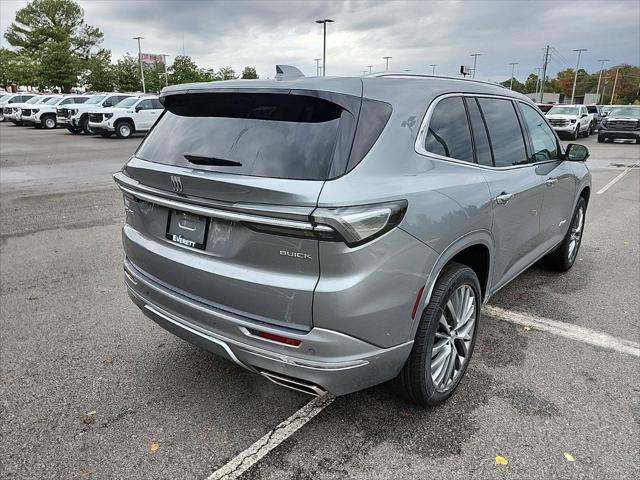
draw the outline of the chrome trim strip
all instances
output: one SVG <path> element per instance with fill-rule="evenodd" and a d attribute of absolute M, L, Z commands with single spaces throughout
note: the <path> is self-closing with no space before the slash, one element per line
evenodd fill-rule
<path fill-rule="evenodd" d="M 188 212 L 209 217 L 222 219 L 237 222 L 246 222 L 288 228 L 306 231 L 334 231 L 330 227 L 320 226 L 315 226 L 311 223 L 284 219 L 239 213 L 228 211 L 181 202 L 142 192 L 126 187 L 118 182 L 118 187 L 124 192 L 134 197 L 147 202 L 157 204 L 165 207 Z"/>

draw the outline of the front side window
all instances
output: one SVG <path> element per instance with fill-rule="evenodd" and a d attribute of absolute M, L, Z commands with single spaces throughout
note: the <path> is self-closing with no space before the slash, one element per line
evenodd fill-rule
<path fill-rule="evenodd" d="M 162 109 L 164 108 L 162 104 L 159 99 L 151 99 L 152 107 L 150 108 L 155 109 Z"/>
<path fill-rule="evenodd" d="M 437 104 L 430 119 L 425 144 L 425 149 L 429 152 L 447 157 L 474 163 L 470 132 L 464 104 L 461 97 L 451 97 L 444 99 Z"/>
<path fill-rule="evenodd" d="M 525 104 L 519 104 L 529 132 L 533 149 L 533 161 L 536 162 L 557 159 L 559 158 L 559 151 L 557 142 L 554 133 L 540 114 L 533 108 Z"/>
<path fill-rule="evenodd" d="M 494 98 L 479 98 L 478 100 L 488 129 L 496 167 L 504 167 L 528 163 L 524 140 L 519 122 L 514 105 L 510 100 Z"/>
<path fill-rule="evenodd" d="M 147 110 L 152 109 L 151 99 L 146 99 L 142 101 L 136 106 L 141 110 Z"/>

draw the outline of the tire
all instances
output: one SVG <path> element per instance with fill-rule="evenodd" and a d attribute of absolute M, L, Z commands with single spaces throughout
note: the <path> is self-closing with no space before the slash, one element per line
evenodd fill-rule
<path fill-rule="evenodd" d="M 42 127 L 46 129 L 55 129 L 57 125 L 57 121 L 55 117 L 56 116 L 46 115 L 41 121 Z"/>
<path fill-rule="evenodd" d="M 122 139 L 130 137 L 134 132 L 133 126 L 130 122 L 125 120 L 120 122 L 115 125 L 115 131 L 117 136 Z"/>
<path fill-rule="evenodd" d="M 571 223 L 565 236 L 562 242 L 556 250 L 544 257 L 543 264 L 549 268 L 556 271 L 568 271 L 573 265 L 577 257 L 583 235 L 586 215 L 586 200 L 581 196 L 574 211 Z"/>
<path fill-rule="evenodd" d="M 598 135 L 597 140 L 598 143 L 604 143 L 605 141 L 605 137 L 601 135 Z"/>
<path fill-rule="evenodd" d="M 88 135 L 90 135 L 93 133 L 89 127 L 88 125 L 89 119 L 88 120 L 88 115 L 83 115 L 80 120 L 79 122 L 79 126 L 81 131 Z"/>
<path fill-rule="evenodd" d="M 573 133 L 571 137 L 573 141 L 574 140 L 577 140 L 579 137 L 579 125 L 578 125 Z"/>
<path fill-rule="evenodd" d="M 435 285 L 429 303 L 422 314 L 410 355 L 396 380 L 400 393 L 412 402 L 426 406 L 434 406 L 443 402 L 454 393 L 465 373 L 473 352 L 480 318 L 480 309 L 482 301 L 480 284 L 474 271 L 464 265 L 452 262 L 445 267 Z M 467 306 L 472 306 L 473 312 L 461 307 L 460 310 L 467 310 L 467 314 L 460 320 L 459 333 L 467 334 L 454 337 L 450 334 L 456 331 L 450 327 L 456 325 L 455 305 L 465 306 L 464 299 L 473 299 Z M 434 356 L 434 347 L 440 350 Z"/>
<path fill-rule="evenodd" d="M 587 131 L 587 137 L 588 137 L 594 134 L 595 130 L 595 126 L 592 124 L 590 124 L 589 129 Z"/>
<path fill-rule="evenodd" d="M 108 138 L 112 136 L 114 134 L 111 132 L 104 132 L 100 133 L 100 136 L 104 138 Z"/>
<path fill-rule="evenodd" d="M 68 127 L 67 130 L 71 133 L 75 135 L 78 135 L 82 133 L 82 129 L 81 128 L 73 127 Z"/>

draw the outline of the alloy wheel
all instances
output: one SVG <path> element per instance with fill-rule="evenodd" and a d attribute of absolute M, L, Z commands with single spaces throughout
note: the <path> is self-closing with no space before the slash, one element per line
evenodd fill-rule
<path fill-rule="evenodd" d="M 45 127 L 49 129 L 53 129 L 55 126 L 55 120 L 51 118 L 47 118 L 46 120 L 45 118 Z"/>
<path fill-rule="evenodd" d="M 571 228 L 570 239 L 568 249 L 568 258 L 570 262 L 573 262 L 577 253 L 581 240 L 582 232 L 584 224 L 584 210 L 581 206 L 577 211 L 572 224 Z"/>
<path fill-rule="evenodd" d="M 475 330 L 476 316 L 478 305 L 475 292 L 470 285 L 465 284 L 457 288 L 450 297 L 440 317 L 436 333 L 430 361 L 432 383 L 438 391 L 447 391 L 454 385 L 458 377 L 463 370 L 470 357 L 470 350 Z"/>
<path fill-rule="evenodd" d="M 119 126 L 119 131 L 121 136 L 126 137 L 130 136 L 131 132 L 131 131 L 130 127 L 126 124 L 123 124 Z"/>

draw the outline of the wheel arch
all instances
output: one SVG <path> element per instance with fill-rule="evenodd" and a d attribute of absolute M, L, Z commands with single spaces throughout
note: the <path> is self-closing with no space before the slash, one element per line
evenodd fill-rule
<path fill-rule="evenodd" d="M 431 298 L 432 292 L 439 277 L 445 266 L 452 262 L 457 262 L 465 265 L 472 269 L 478 277 L 481 286 L 483 302 L 488 300 L 493 269 L 494 247 L 493 238 L 489 230 L 476 230 L 465 235 L 452 242 L 439 256 L 428 275 L 424 288 L 424 292 L 419 313 L 414 320 L 411 332 L 411 338 L 414 338 L 423 311 L 427 306 Z"/>
<path fill-rule="evenodd" d="M 584 186 L 580 192 L 579 197 L 585 198 L 584 199 L 586 204 L 588 207 L 591 192 L 591 188 L 587 185 L 588 186 Z"/>

